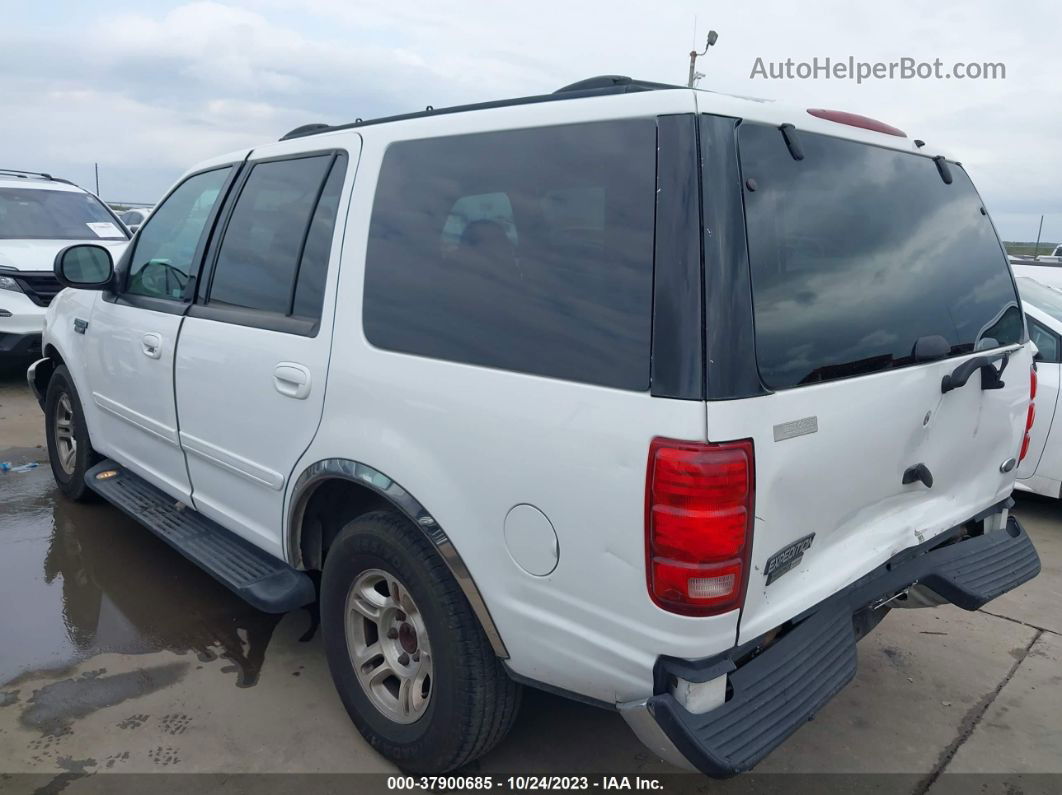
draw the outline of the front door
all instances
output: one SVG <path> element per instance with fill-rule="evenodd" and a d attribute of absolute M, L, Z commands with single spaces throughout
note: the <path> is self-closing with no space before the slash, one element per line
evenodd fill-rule
<path fill-rule="evenodd" d="M 190 304 L 192 283 L 201 254 L 208 222 L 234 168 L 226 166 L 191 175 L 166 197 L 132 243 L 118 275 L 122 286 L 117 296 L 98 295 L 85 335 L 91 364 L 87 369 L 91 394 L 82 398 L 94 402 L 99 419 L 92 438 L 100 451 L 118 460 L 174 497 L 188 501 L 190 484 L 180 443 L 174 393 L 174 355 L 184 313 Z"/>
<path fill-rule="evenodd" d="M 360 149 L 360 138 L 354 133 L 329 138 L 329 149 L 306 154 L 304 140 L 278 143 L 253 153 L 221 216 L 219 239 L 211 244 L 197 302 L 184 320 L 177 352 L 176 389 L 181 444 L 186 454 L 196 510 L 281 558 L 284 488 L 295 464 L 313 438 L 321 417 L 331 339 L 332 307 L 346 205 Z"/>

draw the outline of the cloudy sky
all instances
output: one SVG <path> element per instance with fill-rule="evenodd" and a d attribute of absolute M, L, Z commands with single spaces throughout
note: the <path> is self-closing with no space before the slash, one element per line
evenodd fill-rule
<path fill-rule="evenodd" d="M 701 87 L 847 110 L 880 118 L 942 147 L 971 171 L 1005 239 L 1034 240 L 1040 213 L 1046 214 L 1045 239 L 1062 240 L 1062 90 L 1061 5 L 1047 0 L 1001 3 L 984 0 L 902 0 L 873 4 L 836 0 L 801 5 L 783 0 L 735 3 L 658 0 L 654 2 L 449 0 L 414 3 L 349 0 L 208 0 L 188 2 L 43 0 L 33 3 L 0 0 L 5 36 L 0 52 L 0 98 L 6 111 L 0 134 L 2 166 L 56 172 L 91 187 L 94 161 L 99 163 L 101 195 L 111 201 L 154 201 L 190 164 L 221 152 L 277 138 L 291 128 L 310 121 L 337 122 L 434 106 L 545 92 L 591 74 L 618 73 L 666 82 L 685 82 L 696 18 L 698 40 L 712 27 L 721 35 L 703 63 Z M 881 80 L 862 83 L 821 79 L 766 80 L 752 77 L 754 62 L 851 57 L 864 61 L 943 60 L 945 70 L 956 62 L 1002 62 L 1007 70 L 1003 80 Z"/>

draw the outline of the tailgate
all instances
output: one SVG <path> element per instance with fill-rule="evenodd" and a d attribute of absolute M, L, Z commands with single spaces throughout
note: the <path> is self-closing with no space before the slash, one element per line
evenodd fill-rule
<path fill-rule="evenodd" d="M 754 324 L 743 359 L 755 361 L 755 387 L 728 399 L 713 392 L 712 369 L 708 370 L 707 437 L 712 443 L 752 438 L 755 458 L 755 517 L 746 592 L 739 633 L 742 642 L 772 629 L 854 581 L 898 552 L 963 522 L 1007 496 L 1012 490 L 1029 407 L 1031 358 L 1021 306 L 1003 249 L 977 193 L 961 165 L 915 152 L 910 142 L 881 134 L 881 145 L 742 121 L 737 131 L 748 276 Z M 729 283 L 719 268 L 742 273 L 746 262 L 716 257 L 706 243 L 709 302 L 713 283 L 724 289 Z M 963 386 L 945 391 L 942 381 L 974 357 L 989 357 L 994 364 L 975 370 Z M 712 346 L 713 326 L 727 319 L 710 311 L 707 318 L 709 359 L 733 353 Z"/>
<path fill-rule="evenodd" d="M 940 381 L 965 359 L 955 359 L 776 393 L 765 397 L 708 405 L 708 435 L 711 440 L 751 437 L 754 441 L 756 473 L 755 519 L 750 574 L 740 626 L 740 643 L 754 638 L 820 602 L 898 553 L 966 520 L 1011 494 L 1015 472 L 1001 472 L 1003 463 L 1019 454 L 1028 404 L 1031 356 L 1025 347 L 1011 354 L 1001 389 L 983 390 L 977 372 L 964 387 L 942 394 Z M 920 464 L 932 475 L 932 488 L 920 480 L 903 484 L 904 472 Z M 805 538 L 806 549 L 785 556 L 785 549 Z"/>

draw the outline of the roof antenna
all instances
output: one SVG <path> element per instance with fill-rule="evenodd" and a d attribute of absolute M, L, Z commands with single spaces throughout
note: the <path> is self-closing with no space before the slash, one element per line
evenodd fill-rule
<path fill-rule="evenodd" d="M 696 71 L 696 64 L 697 58 L 702 57 L 707 53 L 708 49 L 716 43 L 718 39 L 718 35 L 716 31 L 710 30 L 707 36 L 705 50 L 699 53 L 695 49 L 690 52 L 690 62 L 688 80 L 688 88 L 694 88 L 698 80 L 706 75 Z"/>

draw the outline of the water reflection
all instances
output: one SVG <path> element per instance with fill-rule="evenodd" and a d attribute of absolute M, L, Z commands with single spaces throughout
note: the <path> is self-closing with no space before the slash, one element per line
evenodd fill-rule
<path fill-rule="evenodd" d="M 47 467 L 28 474 L 0 502 L 0 542 L 7 550 L 0 560 L 0 594 L 9 612 L 0 622 L 6 641 L 0 655 L 0 682 L 41 666 L 52 668 L 103 652 L 140 653 L 167 650 L 179 653 L 194 652 L 203 662 L 222 657 L 233 663 L 239 686 L 252 686 L 257 680 L 272 633 L 281 617 L 257 612 L 139 525 L 105 504 L 81 506 L 63 499 L 54 488 Z"/>

